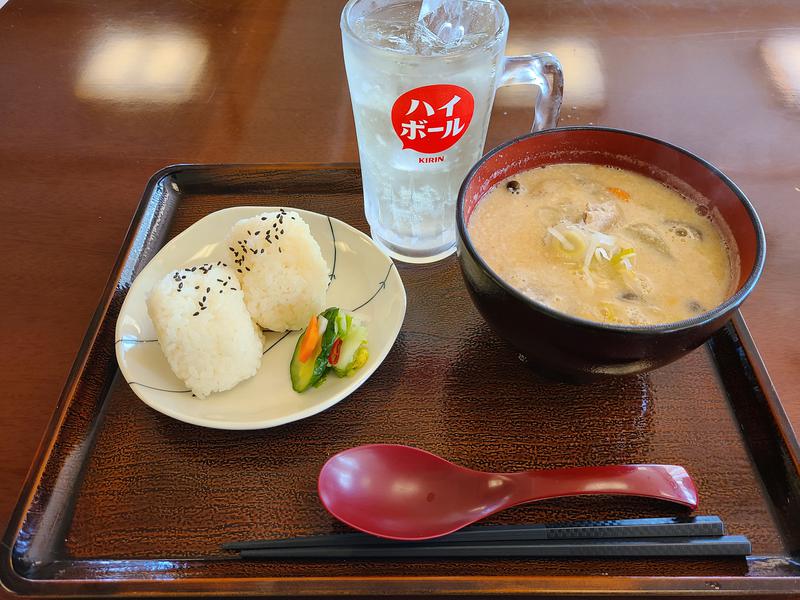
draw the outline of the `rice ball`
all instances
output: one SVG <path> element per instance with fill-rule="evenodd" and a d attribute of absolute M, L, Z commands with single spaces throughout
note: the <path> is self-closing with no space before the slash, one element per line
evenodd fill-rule
<path fill-rule="evenodd" d="M 296 212 L 281 210 L 277 212 L 268 212 L 237 222 L 230 231 L 227 243 L 232 266 L 236 271 L 244 292 L 246 306 L 252 316 L 263 328 L 275 331 L 297 330 L 306 326 L 311 316 L 324 311 L 328 280 L 328 268 L 317 242 L 312 235 L 309 227 Z"/>
<path fill-rule="evenodd" d="M 253 321 L 245 305 L 244 296 L 234 270 L 221 264 L 203 264 L 175 271 L 167 275 L 153 287 L 146 300 L 148 313 L 155 326 L 159 343 L 172 371 L 201 399 L 214 392 L 225 391 L 256 374 L 261 364 L 264 342 L 261 330 Z"/>

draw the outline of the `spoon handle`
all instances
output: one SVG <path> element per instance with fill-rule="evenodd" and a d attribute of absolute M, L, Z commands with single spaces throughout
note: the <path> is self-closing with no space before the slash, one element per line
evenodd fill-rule
<path fill-rule="evenodd" d="M 697 491 L 691 478 L 683 467 L 674 465 L 645 464 L 647 465 L 617 465 L 528 471 L 519 473 L 503 474 L 514 482 L 515 489 L 511 495 L 508 506 L 533 501 L 559 497 L 583 495 L 623 495 L 653 498 L 678 503 L 694 509 L 697 505 Z"/>

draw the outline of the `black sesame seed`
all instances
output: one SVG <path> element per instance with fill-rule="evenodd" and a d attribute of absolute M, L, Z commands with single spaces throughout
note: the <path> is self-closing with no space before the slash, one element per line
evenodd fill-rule
<path fill-rule="evenodd" d="M 221 283 L 224 281 L 221 279 L 217 278 L 216 281 Z"/>
<path fill-rule="evenodd" d="M 248 272 L 250 271 L 249 267 L 245 266 L 245 268 Z"/>
<path fill-rule="evenodd" d="M 207 309 L 207 306 L 204 306 L 200 309 L 203 310 Z"/>
<path fill-rule="evenodd" d="M 234 291 L 235 291 L 238 289 L 232 286 L 230 289 Z"/>
<path fill-rule="evenodd" d="M 262 216 L 261 219 L 263 221 L 267 219 L 267 217 Z"/>
<path fill-rule="evenodd" d="M 199 315 L 199 311 L 194 313 L 193 312 L 193 316 L 197 316 Z"/>
<path fill-rule="evenodd" d="M 257 236 L 260 235 L 260 234 L 261 233 L 259 229 L 258 231 L 256 231 L 253 235 Z"/>
<path fill-rule="evenodd" d="M 242 273 L 242 269 L 241 270 L 240 268 L 236 270 L 240 273 Z"/>
<path fill-rule="evenodd" d="M 512 180 L 507 183 L 507 189 L 512 192 L 518 192 L 520 188 L 520 186 L 519 182 L 515 180 Z"/>
<path fill-rule="evenodd" d="M 200 286 L 198 285 L 193 289 L 198 290 Z"/>
<path fill-rule="evenodd" d="M 282 235 L 284 234 L 284 230 L 282 228 L 280 231 L 281 236 Z"/>
<path fill-rule="evenodd" d="M 262 248 L 261 247 L 260 254 L 263 254 L 264 253 L 264 249 Z"/>
<path fill-rule="evenodd" d="M 249 230 L 247 230 L 248 235 L 252 235 L 251 231 Z"/>
<path fill-rule="evenodd" d="M 280 254 L 282 251 L 282 250 L 279 246 L 278 250 Z"/>
<path fill-rule="evenodd" d="M 207 298 L 208 297 L 204 295 L 202 298 L 202 302 L 206 302 Z"/>

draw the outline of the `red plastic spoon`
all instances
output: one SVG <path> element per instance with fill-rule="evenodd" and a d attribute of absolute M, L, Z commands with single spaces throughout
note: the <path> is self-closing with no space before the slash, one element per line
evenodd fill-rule
<path fill-rule="evenodd" d="M 352 448 L 335 455 L 326 462 L 319 475 L 318 490 L 323 505 L 337 519 L 361 531 L 385 538 L 410 541 L 427 539 L 448 534 L 497 512 L 518 504 L 558 497 L 580 495 L 627 495 L 654 498 L 678 503 L 694 509 L 697 505 L 697 492 L 692 480 L 683 467 L 671 465 L 623 465 L 558 469 L 511 473 L 487 473 L 464 468 L 428 452 L 408 446 L 375 444 Z"/>

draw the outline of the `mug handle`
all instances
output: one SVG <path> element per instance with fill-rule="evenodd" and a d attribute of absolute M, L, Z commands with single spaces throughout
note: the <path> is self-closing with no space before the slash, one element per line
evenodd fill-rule
<path fill-rule="evenodd" d="M 532 84 L 537 86 L 540 91 L 536 100 L 534 118 L 531 130 L 533 132 L 556 127 L 559 117 L 563 93 L 563 74 L 561 64 L 555 55 L 547 52 L 536 54 L 504 57 L 501 76 L 498 85 L 502 86 L 522 84 Z M 548 76 L 552 77 L 552 83 L 548 80 Z"/>

